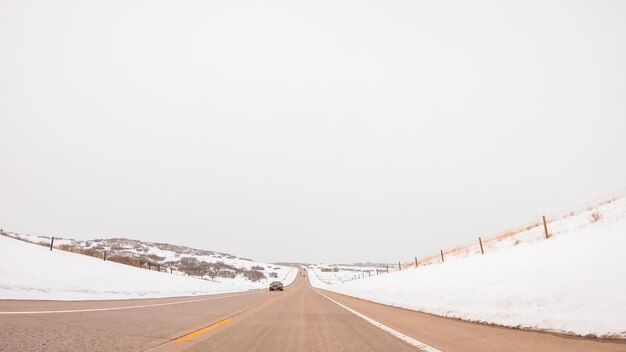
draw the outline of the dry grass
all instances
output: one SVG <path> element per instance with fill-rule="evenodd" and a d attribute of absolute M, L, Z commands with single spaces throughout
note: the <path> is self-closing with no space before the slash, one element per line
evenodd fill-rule
<path fill-rule="evenodd" d="M 485 252 L 503 247 L 512 246 L 517 246 L 523 242 L 537 240 L 539 231 L 543 236 L 543 221 L 536 221 L 527 225 L 507 230 L 490 237 L 482 238 L 483 245 Z M 604 219 L 603 215 L 600 213 L 599 208 L 610 204 L 626 197 L 626 194 L 613 195 L 604 199 L 591 202 L 578 207 L 575 209 L 569 209 L 561 214 L 555 214 L 546 218 L 546 222 L 548 226 L 553 223 L 567 221 L 567 219 L 581 216 L 587 213 L 591 213 L 588 217 L 588 223 L 595 223 Z M 467 257 L 476 254 L 481 254 L 477 238 L 476 243 L 459 246 L 443 250 L 444 258 L 448 257 Z M 421 266 L 441 263 L 441 257 L 439 252 L 438 254 L 423 258 L 417 260 L 417 267 Z M 401 265 L 403 269 L 408 268 L 415 267 L 415 261 Z M 613 219 L 621 219 L 626 218 L 625 213 L 617 216 L 613 215 Z"/>

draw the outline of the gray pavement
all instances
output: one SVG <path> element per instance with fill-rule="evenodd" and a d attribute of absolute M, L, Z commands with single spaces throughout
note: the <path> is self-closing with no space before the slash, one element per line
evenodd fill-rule
<path fill-rule="evenodd" d="M 301 276 L 283 292 L 254 291 L 243 293 L 196 297 L 118 301 L 67 302 L 51 301 L 0 301 L 0 311 L 67 311 L 62 313 L 28 314 L 0 314 L 0 351 L 149 351 L 154 352 L 179 351 L 416 351 L 415 347 L 380 329 L 320 295 L 311 288 L 305 278 Z M 510 329 L 443 318 L 381 305 L 324 291 L 319 291 L 330 298 L 402 333 L 445 352 L 466 351 L 626 351 L 625 341 L 609 341 L 575 338 L 553 334 Z"/>

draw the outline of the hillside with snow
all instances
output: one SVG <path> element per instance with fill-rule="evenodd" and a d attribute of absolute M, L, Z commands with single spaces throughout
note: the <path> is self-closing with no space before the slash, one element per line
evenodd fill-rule
<path fill-rule="evenodd" d="M 363 265 L 337 264 L 309 264 L 306 267 L 315 272 L 317 278 L 323 282 L 323 283 L 332 285 L 360 279 L 398 270 L 398 267 L 392 265 L 380 263 L 368 263 Z"/>
<path fill-rule="evenodd" d="M 88 255 L 117 262 L 149 269 L 202 278 L 216 282 L 227 283 L 243 280 L 264 285 L 271 281 L 283 278 L 292 268 L 288 266 L 270 264 L 237 257 L 230 254 L 163 243 L 146 242 L 123 238 L 84 240 L 67 239 L 54 237 L 54 248 Z M 4 231 L 0 231 L 1 235 L 44 246 L 49 246 L 51 242 L 51 236 L 37 236 Z"/>
<path fill-rule="evenodd" d="M 148 243 L 123 239 L 91 241 L 88 247 L 95 251 L 86 253 L 99 253 L 94 247 L 100 246 L 109 251 L 111 257 L 120 256 L 123 251 L 127 252 L 127 258 L 151 258 L 151 269 L 118 263 L 95 256 L 79 254 L 57 249 L 50 251 L 48 247 L 38 245 L 14 238 L 16 234 L 6 233 L 0 239 L 0 299 L 64 300 L 122 299 L 167 297 L 224 293 L 266 288 L 270 281 L 281 280 L 286 284 L 292 282 L 297 274 L 296 268 L 260 263 L 224 254 L 169 245 L 152 246 Z M 55 244 L 80 247 L 81 241 L 55 240 Z M 35 237 L 44 244 L 50 240 L 42 237 Z M 31 236 L 20 235 L 23 239 L 34 240 Z"/>
<path fill-rule="evenodd" d="M 433 314 L 441 316 L 512 327 L 517 327 L 587 336 L 626 338 L 626 254 L 626 220 L 609 224 L 595 224 L 547 240 L 525 243 L 491 252 L 444 262 L 361 279 L 342 282 L 341 278 L 329 279 L 333 272 L 322 272 L 317 268 L 309 268 L 309 276 L 312 286 L 384 304 Z"/>

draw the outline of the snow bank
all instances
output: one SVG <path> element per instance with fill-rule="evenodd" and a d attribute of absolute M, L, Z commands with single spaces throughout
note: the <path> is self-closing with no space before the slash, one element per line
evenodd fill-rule
<path fill-rule="evenodd" d="M 59 300 L 87 300 L 110 299 L 150 298 L 213 294 L 242 291 L 264 287 L 266 283 L 255 283 L 242 279 L 225 283 L 218 283 L 199 279 L 136 268 L 87 256 L 56 250 L 51 252 L 45 247 L 31 244 L 0 235 L 0 299 Z M 298 271 L 294 269 L 286 273 L 286 280 L 293 281 Z"/>
<path fill-rule="evenodd" d="M 435 265 L 332 285 L 322 281 L 312 269 L 308 275 L 312 286 L 389 305 L 450 317 L 499 325 L 553 331 L 571 334 L 626 338 L 626 237 L 626 220 L 615 224 L 594 227 L 530 244 L 521 244 L 515 247 Z"/>

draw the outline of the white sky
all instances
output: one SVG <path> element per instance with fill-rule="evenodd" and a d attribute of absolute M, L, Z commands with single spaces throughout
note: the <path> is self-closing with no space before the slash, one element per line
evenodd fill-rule
<path fill-rule="evenodd" d="M 122 0 L 104 1 L 1 0 L 0 5 L 0 227 L 19 232 L 87 239 L 120 236 L 218 250 L 253 259 L 334 262 L 407 260 L 485 236 L 626 187 L 626 2 L 622 1 L 206 1 Z"/>

